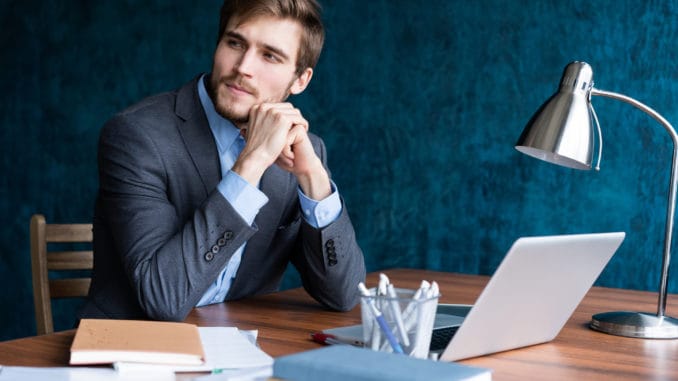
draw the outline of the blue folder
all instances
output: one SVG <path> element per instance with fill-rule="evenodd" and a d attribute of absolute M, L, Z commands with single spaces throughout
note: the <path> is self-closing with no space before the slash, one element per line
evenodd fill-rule
<path fill-rule="evenodd" d="M 426 381 L 436 380 L 445 381 L 457 381 L 461 380 L 470 381 L 491 381 L 491 369 L 468 366 L 455 363 L 418 359 L 399 354 L 379 352 L 347 345 L 333 345 L 327 347 L 276 358 L 273 367 L 273 376 L 280 379 L 299 381 L 316 380 L 329 381 L 415 381 L 419 380 Z"/>

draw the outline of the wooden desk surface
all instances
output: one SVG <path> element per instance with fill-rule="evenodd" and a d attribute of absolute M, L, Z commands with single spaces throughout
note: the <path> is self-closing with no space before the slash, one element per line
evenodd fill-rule
<path fill-rule="evenodd" d="M 617 380 L 659 380 L 678 379 L 678 340 L 654 340 L 627 338 L 609 335 L 590 330 L 587 326 L 592 314 L 609 311 L 628 310 L 651 312 L 656 311 L 656 293 L 593 287 L 587 295 L 556 339 L 552 342 L 463 361 L 460 363 L 492 368 L 494 380 L 523 380 L 527 379 L 570 380 L 612 379 Z M 360 323 L 359 306 L 347 313 L 330 312 L 320 307 L 300 288 L 240 301 L 225 303 L 194 309 L 185 321 L 202 326 L 236 326 L 241 329 L 258 329 L 260 347 L 274 357 L 320 347 L 310 339 L 310 333 L 327 328 Z M 67 366 L 70 343 L 74 334 L 72 330 L 48 335 L 13 340 L 0 343 L 0 364 L 30 366 Z M 385 271 L 398 287 L 416 288 L 422 279 L 435 280 L 440 284 L 442 293 L 441 303 L 472 304 L 488 281 L 488 277 L 417 270 L 398 269 Z M 678 297 L 669 294 L 667 309 L 670 316 L 678 315 Z M 379 276 L 376 272 L 368 275 L 368 285 L 375 285 Z"/>

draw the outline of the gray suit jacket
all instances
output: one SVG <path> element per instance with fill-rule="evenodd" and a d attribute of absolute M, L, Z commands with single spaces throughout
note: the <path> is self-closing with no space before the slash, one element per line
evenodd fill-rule
<path fill-rule="evenodd" d="M 226 265 L 233 254 L 243 243 L 247 244 L 238 272 L 227 296 L 228 300 L 277 291 L 286 265 L 291 261 L 300 273 L 304 287 L 311 296 L 327 307 L 336 310 L 349 310 L 358 302 L 357 284 L 365 278 L 364 260 L 345 206 L 339 218 L 324 229 L 316 229 L 307 224 L 301 215 L 295 177 L 274 165 L 267 170 L 261 180 L 260 189 L 270 198 L 250 227 L 215 188 L 221 177 L 217 148 L 197 93 L 197 78 L 175 91 L 150 97 L 114 116 L 102 129 L 99 142 L 99 188 L 94 215 L 94 271 L 88 299 L 79 317 L 146 318 L 162 320 L 183 320 Z M 325 144 L 316 136 L 311 135 L 314 148 L 326 166 Z"/>

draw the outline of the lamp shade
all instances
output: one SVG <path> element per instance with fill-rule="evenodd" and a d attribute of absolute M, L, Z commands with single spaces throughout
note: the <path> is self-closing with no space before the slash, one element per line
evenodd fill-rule
<path fill-rule="evenodd" d="M 578 169 L 591 169 L 593 146 L 594 146 L 592 120 L 590 110 L 590 91 L 592 87 L 592 69 L 587 63 L 577 61 L 569 64 L 564 70 L 558 91 L 542 105 L 529 121 L 518 140 L 515 147 L 518 151 L 542 160 L 563 166 Z"/>

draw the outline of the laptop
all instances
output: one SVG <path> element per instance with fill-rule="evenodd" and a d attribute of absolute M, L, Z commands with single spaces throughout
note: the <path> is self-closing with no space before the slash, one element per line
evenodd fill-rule
<path fill-rule="evenodd" d="M 476 301 L 474 305 L 439 304 L 437 312 L 430 349 L 432 353 L 437 353 L 442 361 L 454 361 L 547 342 L 555 338 L 626 237 L 624 232 L 607 233 L 525 237 L 516 240 Z M 362 341 L 362 327 L 358 325 L 328 329 L 323 331 L 346 340 Z"/>

